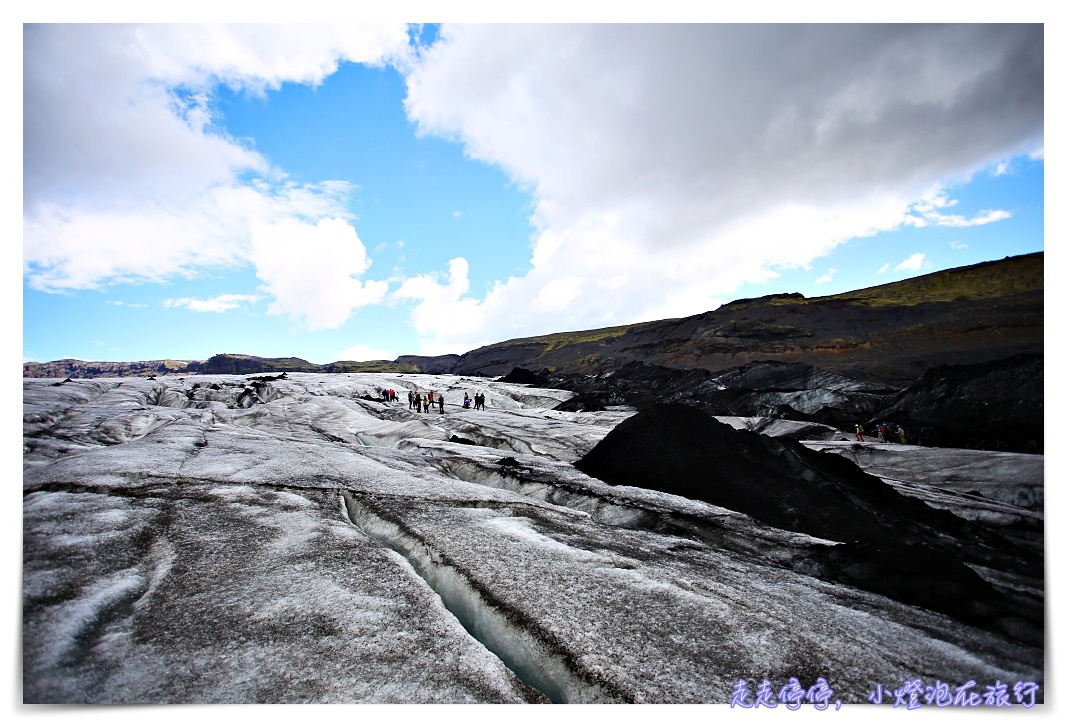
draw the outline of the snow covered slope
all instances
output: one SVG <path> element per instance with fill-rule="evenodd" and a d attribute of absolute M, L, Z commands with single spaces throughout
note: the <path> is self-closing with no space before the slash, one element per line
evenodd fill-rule
<path fill-rule="evenodd" d="M 794 676 L 807 688 L 822 676 L 844 703 L 864 703 L 877 683 L 892 689 L 913 678 L 932 684 L 1043 682 L 1043 648 L 844 584 L 825 581 L 794 567 L 802 554 L 831 542 L 766 526 L 750 517 L 702 502 L 590 478 L 572 466 L 631 413 L 551 411 L 571 393 L 450 375 L 292 374 L 280 379 L 221 376 L 24 381 L 23 682 L 25 702 L 727 702 L 737 680 L 770 680 L 776 690 Z M 955 494 L 977 490 L 986 503 L 1013 492 L 1005 513 L 1027 512 L 1003 528 L 1040 525 L 1041 481 L 1034 483 L 1036 456 L 997 455 L 1004 467 L 970 489 L 964 451 L 952 451 Z M 913 478 L 907 458 L 871 460 L 898 489 L 930 488 L 931 462 L 917 459 Z M 1000 590 L 1043 598 L 1042 581 L 990 570 L 981 575 Z M 405 399 L 409 389 L 446 394 L 445 414 L 414 412 Z M 1026 458 L 1029 495 L 1022 500 L 1013 486 L 1015 457 Z M 486 411 L 461 408 L 464 393 L 486 393 Z M 400 402 L 376 401 L 383 387 L 397 390 Z"/>

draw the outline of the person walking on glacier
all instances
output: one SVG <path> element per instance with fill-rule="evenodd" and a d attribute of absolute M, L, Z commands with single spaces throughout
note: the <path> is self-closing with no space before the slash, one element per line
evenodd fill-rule
<path fill-rule="evenodd" d="M 863 442 L 864 440 L 863 431 L 864 433 L 863 427 L 859 424 L 855 424 L 856 435 L 855 440 Z"/>

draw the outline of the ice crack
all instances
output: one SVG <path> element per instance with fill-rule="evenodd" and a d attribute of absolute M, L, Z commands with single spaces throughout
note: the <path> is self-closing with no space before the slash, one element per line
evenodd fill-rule
<path fill-rule="evenodd" d="M 633 702 L 613 687 L 596 683 L 580 674 L 573 666 L 569 656 L 517 622 L 513 617 L 493 604 L 471 579 L 434 548 L 398 523 L 382 517 L 348 491 L 342 490 L 343 505 L 350 521 L 368 536 L 384 544 L 405 558 L 414 570 L 441 599 L 445 607 L 453 614 L 468 633 L 492 652 L 525 684 L 542 693 L 555 703 L 600 703 Z"/>

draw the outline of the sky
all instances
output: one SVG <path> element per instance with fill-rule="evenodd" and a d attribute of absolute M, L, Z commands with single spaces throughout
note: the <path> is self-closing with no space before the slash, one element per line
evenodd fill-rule
<path fill-rule="evenodd" d="M 68 25 L 46 23 L 23 26 L 22 360 L 205 359 L 218 352 L 296 357 L 318 363 L 454 353 L 512 338 L 693 315 L 738 298 L 785 292 L 826 295 L 1044 249 L 1044 33 L 1042 25 L 448 24 Z"/>

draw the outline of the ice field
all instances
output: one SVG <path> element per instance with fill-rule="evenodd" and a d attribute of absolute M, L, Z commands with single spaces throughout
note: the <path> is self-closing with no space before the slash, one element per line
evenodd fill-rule
<path fill-rule="evenodd" d="M 790 564 L 819 538 L 777 529 L 709 503 L 593 479 L 572 466 L 631 412 L 553 412 L 571 393 L 448 375 L 290 374 L 282 379 L 218 376 L 24 381 L 23 581 L 23 681 L 25 702 L 164 703 L 207 702 L 728 702 L 735 681 L 769 679 L 776 688 L 795 676 L 806 688 L 822 676 L 844 703 L 865 703 L 870 690 L 916 678 L 933 683 L 1043 681 L 1043 649 L 924 609 L 796 571 Z M 838 450 L 907 494 L 991 526 L 1041 534 L 1042 456 L 875 445 L 860 452 L 830 438 L 809 447 Z M 406 392 L 445 393 L 445 415 L 409 410 Z M 1042 585 L 1007 573 L 983 573 L 998 588 L 1042 596 Z M 461 408 L 464 393 L 486 393 L 486 411 Z M 375 401 L 383 387 L 396 389 L 400 402 Z M 761 428 L 759 422 L 723 418 L 737 428 Z"/>

